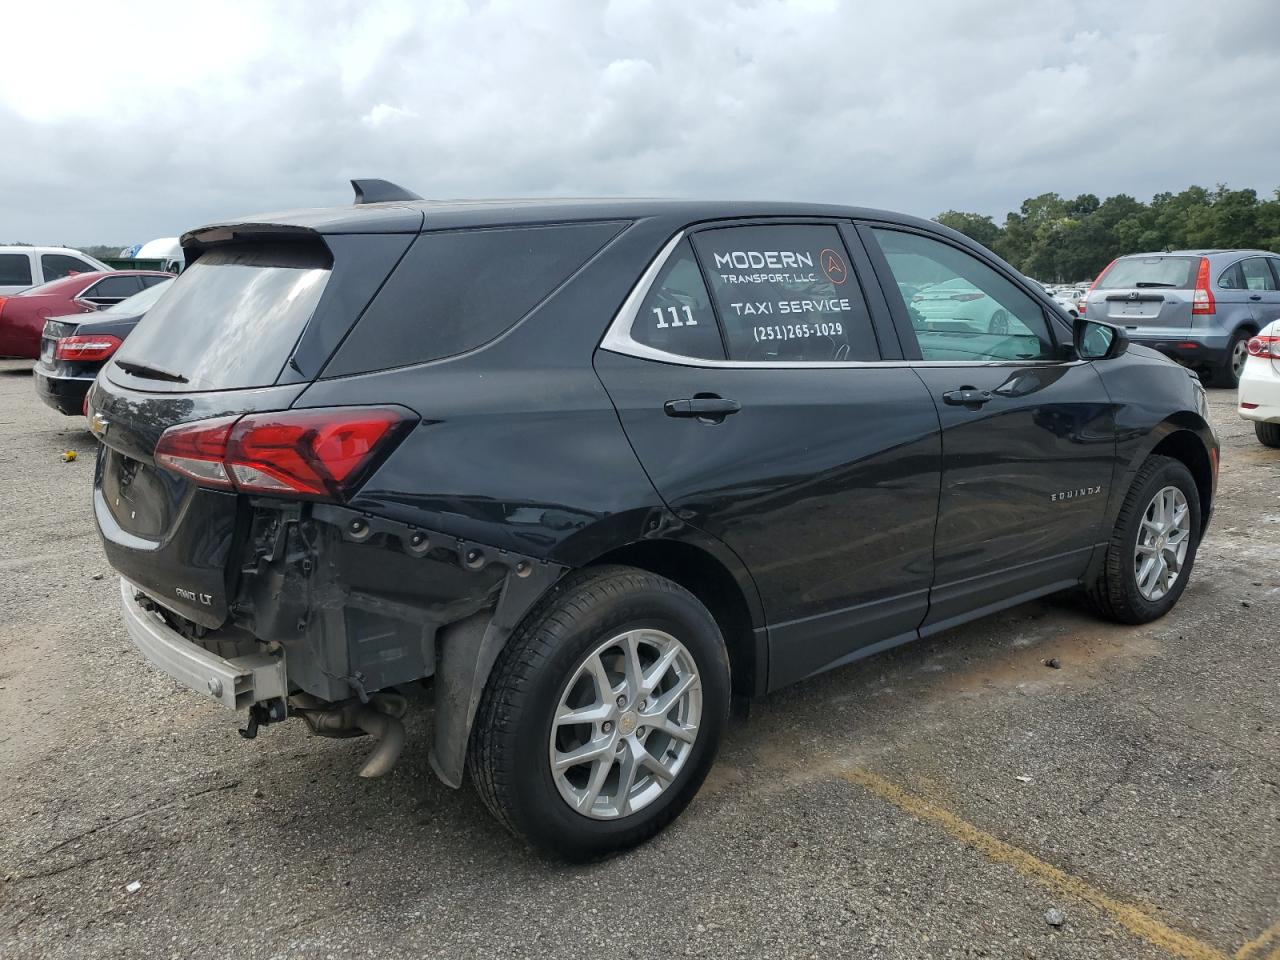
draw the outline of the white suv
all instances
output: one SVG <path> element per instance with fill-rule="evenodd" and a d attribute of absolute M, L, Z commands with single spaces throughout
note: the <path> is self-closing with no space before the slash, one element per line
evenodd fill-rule
<path fill-rule="evenodd" d="M 1280 320 L 1266 326 L 1247 342 L 1248 356 L 1239 381 L 1238 409 L 1241 416 L 1254 422 L 1255 432 L 1260 442 L 1271 447 L 1280 447 Z"/>
<path fill-rule="evenodd" d="M 111 267 L 75 249 L 62 247 L 16 246 L 0 246 L 0 295 L 10 295 L 75 273 L 110 271 Z"/>

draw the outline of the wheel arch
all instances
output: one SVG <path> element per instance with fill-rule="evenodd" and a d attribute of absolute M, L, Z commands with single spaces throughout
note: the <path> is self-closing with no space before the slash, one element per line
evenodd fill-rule
<path fill-rule="evenodd" d="M 1136 458 L 1126 479 L 1129 484 L 1143 462 L 1152 455 L 1168 456 L 1181 462 L 1188 468 L 1196 485 L 1200 501 L 1201 535 L 1208 526 L 1216 484 L 1216 443 L 1205 438 L 1213 438 L 1208 424 L 1196 417 L 1186 415 L 1168 419 L 1162 423 L 1151 446 L 1140 457 Z"/>
<path fill-rule="evenodd" d="M 729 654 L 733 695 L 749 697 L 760 695 L 767 687 L 767 639 L 758 594 L 745 568 L 734 557 L 728 562 L 704 545 L 684 539 L 642 539 L 610 550 L 593 559 L 588 566 L 617 564 L 638 568 L 667 578 L 690 592 L 707 608 L 719 626 Z"/>

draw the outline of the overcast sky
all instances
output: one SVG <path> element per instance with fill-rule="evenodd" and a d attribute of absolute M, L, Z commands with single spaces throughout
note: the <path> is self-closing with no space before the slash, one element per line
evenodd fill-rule
<path fill-rule="evenodd" d="M 1005 0 L 884 3 L 540 0 L 522 3 L 330 2 L 161 4 L 61 3 L 6 4 L 0 75 L 0 242 L 133 243 L 237 214 L 351 202 L 350 177 L 385 177 L 429 197 L 621 195 L 812 199 L 880 206 L 930 216 L 950 207 L 1002 215 L 1029 195 L 1127 192 L 1146 200 L 1155 192 L 1223 182 L 1269 194 L 1280 184 L 1280 66 L 1275 0 L 1213 4 L 1167 0 L 1133 3 Z"/>

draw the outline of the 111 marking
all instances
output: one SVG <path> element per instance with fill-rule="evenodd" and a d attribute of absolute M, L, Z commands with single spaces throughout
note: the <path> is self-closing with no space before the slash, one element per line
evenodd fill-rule
<path fill-rule="evenodd" d="M 664 329 L 671 327 L 692 326 L 697 324 L 688 305 L 685 305 L 678 309 L 673 306 L 665 309 L 670 312 L 671 318 L 670 324 L 665 321 L 663 308 L 657 307 L 653 308 L 653 312 L 657 315 L 657 328 Z M 679 310 L 683 310 L 685 319 L 681 321 Z"/>

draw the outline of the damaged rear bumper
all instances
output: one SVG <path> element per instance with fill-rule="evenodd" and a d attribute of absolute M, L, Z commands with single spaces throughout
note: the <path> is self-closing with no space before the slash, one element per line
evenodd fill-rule
<path fill-rule="evenodd" d="M 231 710 L 244 710 L 256 703 L 287 697 L 288 686 L 283 649 L 273 653 L 257 652 L 229 658 L 214 653 L 170 627 L 136 586 L 121 578 L 121 602 L 125 626 L 133 641 L 148 662 L 173 679 L 199 692 L 207 694 Z"/>
<path fill-rule="evenodd" d="M 267 724 L 299 711 L 292 706 L 304 694 L 312 714 L 379 706 L 378 693 L 430 678 L 434 694 L 434 726 L 429 763 L 442 781 L 453 788 L 461 785 L 470 732 L 489 674 L 508 638 L 530 608 L 568 570 L 565 566 L 329 504 L 300 504 L 265 500 L 254 500 L 252 514 L 232 548 L 233 566 L 228 570 L 229 616 L 220 627 L 201 627 L 125 579 L 121 584 L 124 615 L 130 634 L 147 659 L 167 675 L 233 709 L 250 709 Z M 271 715 L 253 705 L 284 698 Z M 228 645 L 241 655 L 221 657 Z"/>

